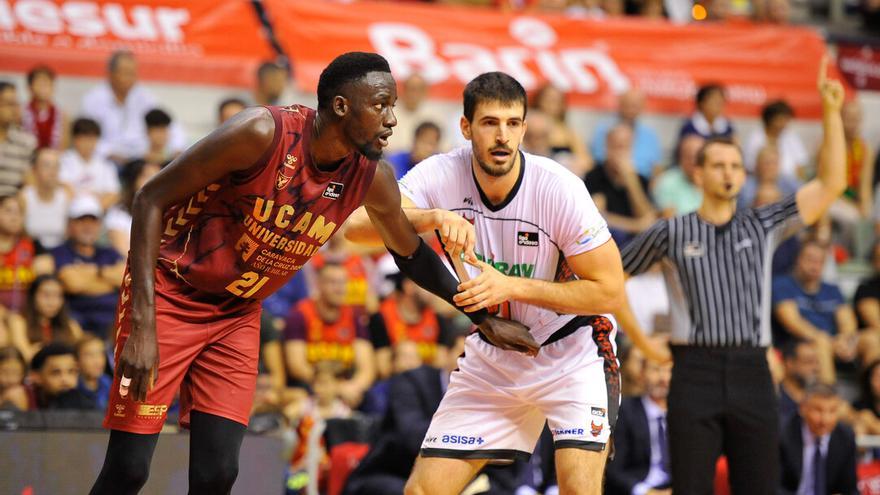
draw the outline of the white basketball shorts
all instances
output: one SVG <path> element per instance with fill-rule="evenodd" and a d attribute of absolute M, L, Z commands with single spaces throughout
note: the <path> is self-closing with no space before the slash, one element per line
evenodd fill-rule
<path fill-rule="evenodd" d="M 451 374 L 449 386 L 432 420 L 421 449 L 421 456 L 497 460 L 528 459 L 535 447 L 546 420 L 553 435 L 555 448 L 578 448 L 596 451 L 604 450 L 615 422 L 620 399 L 620 383 L 615 343 L 616 326 L 611 316 L 586 316 L 576 318 L 551 337 L 534 358 L 517 352 L 500 350 L 475 333 L 467 337 L 464 354 L 458 361 L 459 368 Z"/>

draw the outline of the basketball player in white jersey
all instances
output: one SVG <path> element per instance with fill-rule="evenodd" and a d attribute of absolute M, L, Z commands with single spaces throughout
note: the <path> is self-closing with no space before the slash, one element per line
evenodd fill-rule
<path fill-rule="evenodd" d="M 420 456 L 407 483 L 406 494 L 458 494 L 485 464 L 530 456 L 547 419 L 555 441 L 558 485 L 562 494 L 600 494 L 608 443 L 619 405 L 619 378 L 614 342 L 616 328 L 610 315 L 622 301 L 624 280 L 619 253 L 582 180 L 551 159 L 524 153 L 518 149 L 526 129 L 526 94 L 521 84 L 506 74 L 495 72 L 476 77 L 465 89 L 461 131 L 472 145 L 429 158 L 415 167 L 399 182 L 406 214 L 418 231 L 428 233 L 438 230 L 452 257 L 464 251 L 471 280 L 460 285 L 455 301 L 468 312 L 483 308 L 525 324 L 540 347 L 537 356 L 493 346 L 479 332 L 469 336 L 457 371 L 453 372 L 443 399 L 424 438 Z M 378 239 L 365 214 L 355 214 L 347 224 L 346 237 L 355 242 L 372 242 Z"/>

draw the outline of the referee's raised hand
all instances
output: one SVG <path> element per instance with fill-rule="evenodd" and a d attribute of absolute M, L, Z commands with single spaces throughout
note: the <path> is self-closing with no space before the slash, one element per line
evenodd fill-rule
<path fill-rule="evenodd" d="M 840 112 L 845 98 L 845 91 L 843 86 L 840 81 L 828 78 L 827 70 L 829 57 L 825 54 L 821 61 L 818 76 L 818 87 L 820 95 L 822 99 L 823 109 L 826 112 Z"/>

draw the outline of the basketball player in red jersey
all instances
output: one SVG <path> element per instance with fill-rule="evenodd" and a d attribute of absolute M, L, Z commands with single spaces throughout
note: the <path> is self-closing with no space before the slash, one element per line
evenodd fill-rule
<path fill-rule="evenodd" d="M 256 383 L 261 300 L 286 283 L 333 234 L 354 209 L 363 203 L 402 272 L 424 287 L 451 302 L 458 283 L 434 253 L 420 240 L 401 209 L 399 192 L 391 166 L 378 161 L 396 122 L 393 111 L 397 91 L 386 60 L 377 54 L 347 53 L 332 61 L 319 78 L 317 111 L 302 106 L 249 108 L 185 151 L 139 191 L 134 200 L 130 265 L 122 285 L 116 329 L 116 374 L 104 425 L 111 430 L 105 462 L 91 494 L 136 494 L 147 480 L 152 454 L 169 405 L 180 390 L 180 424 L 191 429 L 189 480 L 191 494 L 228 494 L 237 476 L 239 452 Z M 471 318 L 501 347 L 535 353 L 538 347 L 522 324 L 491 318 L 484 312 Z"/>

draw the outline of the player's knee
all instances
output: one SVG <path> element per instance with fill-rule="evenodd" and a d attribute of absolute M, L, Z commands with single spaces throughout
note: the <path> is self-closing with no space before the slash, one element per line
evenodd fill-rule
<path fill-rule="evenodd" d="M 238 465 L 237 460 L 230 461 L 226 461 L 217 458 L 217 462 L 191 467 L 190 474 L 190 495 L 229 493 L 238 475 Z"/>
<path fill-rule="evenodd" d="M 149 476 L 150 464 L 150 459 L 142 459 L 135 456 L 115 456 L 105 466 L 101 473 L 92 493 L 135 493 L 146 484 Z"/>
<path fill-rule="evenodd" d="M 427 495 L 428 491 L 424 489 L 420 482 L 411 476 L 408 480 L 405 486 L 404 491 L 404 495 Z"/>

